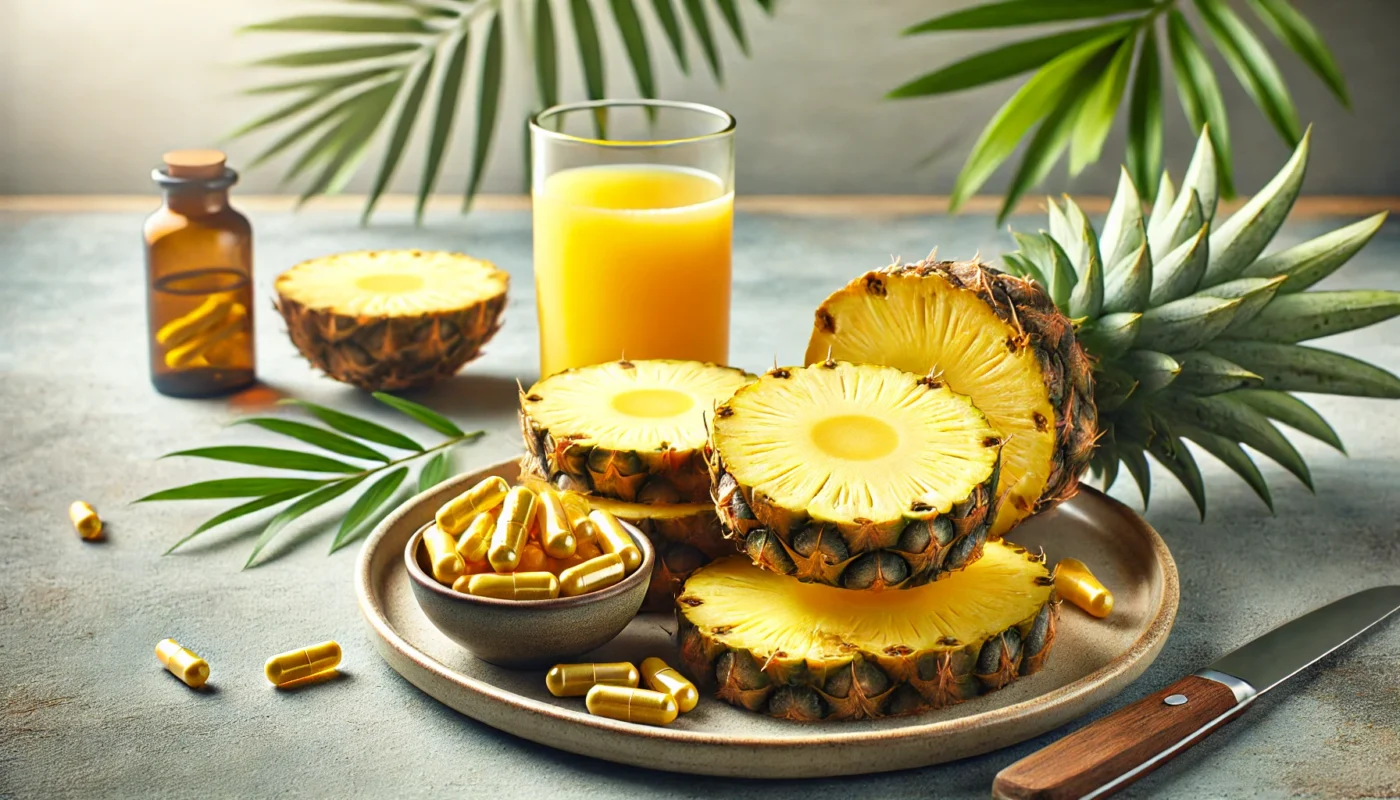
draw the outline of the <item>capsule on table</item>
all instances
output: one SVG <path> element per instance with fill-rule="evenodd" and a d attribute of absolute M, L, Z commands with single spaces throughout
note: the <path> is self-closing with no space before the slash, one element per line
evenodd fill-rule
<path fill-rule="evenodd" d="M 539 513 L 542 517 L 541 532 L 541 543 L 546 554 L 555 558 L 567 558 L 575 553 L 577 541 L 559 495 L 551 490 L 542 490 L 538 496 Z"/>
<path fill-rule="evenodd" d="M 487 556 L 489 562 L 494 570 L 499 573 L 510 572 L 518 566 L 520 554 L 536 515 L 538 506 L 535 493 L 525 487 L 516 487 L 509 490 L 503 503 L 500 517 L 496 523 Z"/>
<path fill-rule="evenodd" d="M 627 571 L 620 556 L 612 553 L 602 555 L 566 569 L 559 575 L 560 593 L 564 596 L 576 596 L 603 589 L 618 583 L 626 576 Z"/>
<path fill-rule="evenodd" d="M 496 519 L 489 511 L 480 513 L 473 519 L 462 535 L 456 547 L 456 552 L 468 563 L 483 562 L 486 558 L 496 524 Z"/>
<path fill-rule="evenodd" d="M 336 641 L 328 641 L 302 649 L 287 652 L 272 657 L 265 663 L 265 675 L 273 685 L 281 686 L 319 674 L 335 668 L 341 662 L 342 650 Z"/>
<path fill-rule="evenodd" d="M 674 721 L 678 713 L 678 704 L 671 695 L 649 690 L 599 684 L 590 689 L 586 697 L 586 705 L 590 714 L 630 722 L 657 725 L 666 725 Z"/>
<path fill-rule="evenodd" d="M 439 527 L 455 536 L 465 531 L 476 515 L 493 509 L 503 501 L 510 489 L 508 483 L 500 476 L 493 476 L 483 480 L 445 504 L 437 511 L 435 519 Z"/>
<path fill-rule="evenodd" d="M 207 662 L 189 650 L 181 646 L 174 639 L 166 639 L 156 644 L 155 653 L 158 659 L 170 673 L 192 688 L 199 688 L 205 684 L 210 674 L 210 669 Z"/>
<path fill-rule="evenodd" d="M 621 558 L 628 575 L 640 566 L 642 559 L 640 551 L 620 522 L 609 512 L 602 510 L 593 510 L 589 515 L 598 545 L 603 553 L 613 553 Z"/>
<path fill-rule="evenodd" d="M 468 582 L 468 593 L 478 596 L 512 600 L 537 600 L 554 599 L 559 596 L 560 584 L 555 575 L 547 572 L 485 573 L 473 575 Z"/>
<path fill-rule="evenodd" d="M 1086 612 L 1098 618 L 1105 618 L 1111 613 L 1114 602 L 1111 592 L 1097 579 L 1083 562 L 1072 558 L 1059 559 L 1055 572 L 1055 590 L 1061 598 L 1066 599 Z"/>
<path fill-rule="evenodd" d="M 427 550 L 432 573 L 435 579 L 450 586 L 465 570 L 465 561 L 456 551 L 457 542 L 451 535 L 434 525 L 429 525 L 422 534 L 422 539 Z"/>
<path fill-rule="evenodd" d="M 590 510 L 589 502 L 585 496 L 573 491 L 563 490 L 557 492 L 575 538 L 579 542 L 591 541 L 594 537 L 591 524 L 588 517 Z"/>
<path fill-rule="evenodd" d="M 84 501 L 75 501 L 70 506 L 68 513 L 73 526 L 84 540 L 94 540 L 101 537 L 103 525 L 100 518 L 90 504 Z"/>
<path fill-rule="evenodd" d="M 646 685 L 652 690 L 668 694 L 674 698 L 681 714 L 690 711 L 697 705 L 699 694 L 694 684 L 683 675 L 668 665 L 660 658 L 650 657 L 642 661 L 641 673 Z"/>
<path fill-rule="evenodd" d="M 639 682 L 639 671 L 630 663 L 624 662 L 598 663 L 557 664 L 548 671 L 545 681 L 547 690 L 556 697 L 585 696 L 593 686 L 602 684 L 632 688 L 637 687 Z"/>

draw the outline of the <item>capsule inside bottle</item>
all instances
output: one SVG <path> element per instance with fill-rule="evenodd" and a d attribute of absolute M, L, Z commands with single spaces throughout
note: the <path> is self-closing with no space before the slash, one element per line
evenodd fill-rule
<path fill-rule="evenodd" d="M 272 657 L 265 663 L 265 675 L 273 685 L 282 686 L 310 677 L 335 668 L 340 663 L 342 655 L 340 646 L 334 641 L 329 641 L 281 654 Z"/>
<path fill-rule="evenodd" d="M 674 721 L 678 713 L 678 704 L 671 695 L 649 690 L 599 684 L 590 689 L 586 697 L 586 705 L 590 714 L 630 722 L 657 725 L 667 725 Z"/>
<path fill-rule="evenodd" d="M 498 476 L 493 476 L 485 479 L 442 506 L 436 514 L 436 521 L 439 527 L 454 535 L 459 535 L 465 530 L 476 515 L 493 509 L 500 504 L 508 494 L 510 487 L 504 479 Z"/>
<path fill-rule="evenodd" d="M 554 599 L 559 596 L 559 582 L 554 574 L 546 572 L 499 573 L 484 573 L 471 576 L 467 586 L 469 594 L 478 596 L 512 600 L 535 600 Z"/>
<path fill-rule="evenodd" d="M 626 576 L 627 572 L 620 555 L 610 553 L 602 555 L 566 569 L 559 575 L 560 591 L 563 596 L 576 596 L 603 589 L 618 583 Z"/>
<path fill-rule="evenodd" d="M 1093 616 L 1100 618 L 1106 617 L 1111 613 L 1114 602 L 1111 592 L 1097 579 L 1083 562 L 1072 558 L 1064 558 L 1058 562 L 1055 572 L 1055 585 L 1057 594 Z"/>
<path fill-rule="evenodd" d="M 546 688 L 555 697 L 585 696 L 593 686 L 601 684 L 634 688 L 639 684 L 639 672 L 631 663 L 623 662 L 597 663 L 558 664 L 551 668 L 546 676 Z"/>
<path fill-rule="evenodd" d="M 435 579 L 450 586 L 465 570 L 465 564 L 461 556 L 456 551 L 457 543 L 453 536 L 440 529 L 434 523 L 423 530 L 422 539 L 427 551 L 430 568 Z"/>
<path fill-rule="evenodd" d="M 659 658 L 649 657 L 642 662 L 641 667 L 642 677 L 650 689 L 668 694 L 674 698 L 681 713 L 690 711 L 697 705 L 699 694 L 694 684 Z"/>
<path fill-rule="evenodd" d="M 620 522 L 610 513 L 604 510 L 593 510 L 589 515 L 598 545 L 603 553 L 614 553 L 621 558 L 628 574 L 639 567 L 642 559 L 640 551 Z"/>
<path fill-rule="evenodd" d="M 536 515 L 538 506 L 535 493 L 525 487 L 516 487 L 509 490 L 503 503 L 500 517 L 497 521 L 488 552 L 487 558 L 493 569 L 499 573 L 510 572 L 518 566 L 520 554 Z"/>
<path fill-rule="evenodd" d="M 573 555 L 576 549 L 577 541 L 559 495 L 551 490 L 543 490 L 538 494 L 539 513 L 542 518 L 541 533 L 541 543 L 545 553 L 554 558 L 567 558 Z"/>

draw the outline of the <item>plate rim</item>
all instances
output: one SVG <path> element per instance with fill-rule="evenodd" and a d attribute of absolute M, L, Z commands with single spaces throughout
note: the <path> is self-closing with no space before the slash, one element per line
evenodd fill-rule
<path fill-rule="evenodd" d="M 512 458 L 460 474 L 403 502 L 374 528 L 361 549 L 356 566 L 355 589 L 357 604 L 389 666 L 433 699 L 483 723 L 545 745 L 611 761 L 665 769 L 643 759 L 628 759 L 599 747 L 570 747 L 497 725 L 492 709 L 508 713 L 527 712 L 540 720 L 673 745 L 705 745 L 773 751 L 858 744 L 872 746 L 954 735 L 971 729 L 993 727 L 1028 716 L 1060 720 L 1033 735 L 1063 724 L 1056 712 L 1105 688 L 1116 689 L 1090 708 L 1107 701 L 1146 669 L 1163 647 L 1174 624 L 1179 604 L 1179 577 L 1175 562 L 1162 536 L 1133 509 L 1094 488 L 1081 485 L 1080 491 L 1108 504 L 1148 544 L 1163 578 L 1162 601 L 1143 631 L 1124 652 L 1088 675 L 1026 700 L 963 717 L 912 724 L 886 730 L 823 730 L 812 724 L 809 736 L 768 738 L 659 727 L 646 727 L 598 717 L 526 697 L 450 668 L 405 640 L 391 624 L 376 593 L 372 555 L 394 527 L 431 495 L 469 481 L 481 473 L 518 467 L 519 458 Z M 450 704 L 439 698 L 399 666 L 389 652 L 412 663 L 427 676 L 451 683 L 474 694 L 481 704 Z M 876 772 L 917 766 L 896 764 L 876 769 L 830 772 L 834 775 Z M 704 774 L 733 775 L 718 764 Z M 702 772 L 677 763 L 672 771 Z M 979 751 L 988 752 L 1013 743 L 1005 742 Z M 473 705 L 470 714 L 457 705 Z"/>

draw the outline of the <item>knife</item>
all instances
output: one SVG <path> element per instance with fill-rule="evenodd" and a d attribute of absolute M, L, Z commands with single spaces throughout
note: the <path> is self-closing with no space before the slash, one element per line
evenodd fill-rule
<path fill-rule="evenodd" d="M 1261 696 L 1344 645 L 1400 609 L 1400 585 L 1378 587 L 1352 594 L 1286 623 L 1244 645 L 1200 671 L 1079 730 L 1002 770 L 995 778 L 992 796 L 1009 800 L 1050 800 L 1105 797 L 1141 778 L 1241 713 Z"/>

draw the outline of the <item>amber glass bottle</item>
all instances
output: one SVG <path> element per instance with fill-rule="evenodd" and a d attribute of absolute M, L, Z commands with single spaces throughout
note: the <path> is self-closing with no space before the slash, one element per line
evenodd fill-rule
<path fill-rule="evenodd" d="M 246 218 L 228 205 L 228 190 L 237 180 L 237 173 L 225 165 L 225 156 L 216 150 L 186 150 L 167 153 L 152 177 L 164 192 L 164 204 L 145 221 L 144 233 L 147 267 L 151 379 L 158 392 L 178 397 L 202 397 L 234 392 L 255 381 L 251 228 Z"/>

